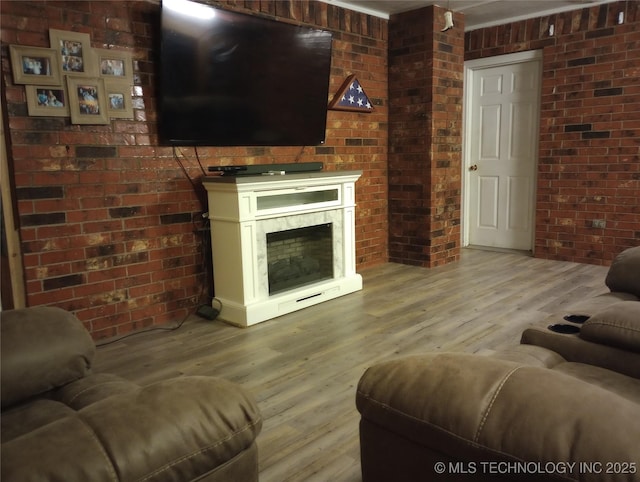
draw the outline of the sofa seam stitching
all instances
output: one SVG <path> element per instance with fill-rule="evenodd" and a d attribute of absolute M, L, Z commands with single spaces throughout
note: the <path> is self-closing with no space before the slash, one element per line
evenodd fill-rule
<path fill-rule="evenodd" d="M 98 385 L 94 385 L 86 388 L 80 391 L 68 399 L 69 404 L 73 403 L 77 398 L 90 391 L 95 389 L 100 386 L 100 387 L 105 385 L 112 384 L 120 383 L 122 381 L 111 381 L 107 382 L 103 382 Z"/>
<path fill-rule="evenodd" d="M 507 453 L 500 450 L 494 449 L 486 445 L 467 437 L 454 432 L 435 423 L 430 422 L 420 417 L 417 417 L 395 408 L 388 404 L 374 399 L 367 393 L 358 390 L 357 393 L 363 396 L 368 402 L 386 409 L 395 413 L 411 419 L 417 422 L 442 431 L 458 439 L 469 443 L 486 450 L 503 455 Z M 363 418 L 368 418 L 363 414 L 361 414 Z M 522 460 L 520 457 L 518 460 Z"/>
<path fill-rule="evenodd" d="M 618 328 L 624 330 L 635 332 L 640 332 L 640 329 L 636 328 L 632 326 L 624 326 L 617 323 L 604 321 L 589 321 L 588 324 L 585 324 L 585 327 L 588 326 L 598 325 L 603 326 L 608 326 Z"/>
<path fill-rule="evenodd" d="M 100 439 L 95 432 L 91 426 L 81 417 L 76 417 L 81 423 L 81 424 L 95 441 L 98 445 L 100 453 L 102 454 L 104 458 L 107 462 L 109 467 L 109 471 L 112 476 L 112 480 L 118 482 L 118 476 L 116 472 L 114 463 L 105 450 L 103 445 Z"/>
<path fill-rule="evenodd" d="M 149 480 L 159 474 L 168 470 L 172 467 L 182 462 L 191 458 L 220 445 L 226 442 L 232 438 L 258 425 L 262 420 L 261 416 L 253 422 L 244 426 L 239 430 L 232 433 L 228 436 L 214 444 L 209 445 L 189 454 L 187 454 L 171 462 L 139 479 L 139 481 L 144 481 Z"/>
<path fill-rule="evenodd" d="M 519 366 L 514 368 L 508 373 L 504 377 L 494 393 L 490 402 L 489 403 L 476 432 L 476 434 L 473 440 L 475 443 L 479 443 L 480 435 L 485 425 L 493 406 L 499 395 L 504 386 L 510 377 L 518 370 L 523 367 Z"/>

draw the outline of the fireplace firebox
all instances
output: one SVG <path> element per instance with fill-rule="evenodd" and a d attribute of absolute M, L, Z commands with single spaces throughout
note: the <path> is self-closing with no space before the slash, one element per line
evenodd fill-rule
<path fill-rule="evenodd" d="M 269 288 L 270 295 L 285 291 L 302 287 L 315 282 L 331 279 L 333 275 L 332 231 L 331 224 L 325 224 L 267 233 L 267 257 Z"/>
<path fill-rule="evenodd" d="M 208 194 L 215 295 L 222 305 L 220 317 L 233 324 L 247 326 L 362 289 L 362 277 L 355 272 L 355 182 L 361 175 L 360 171 L 343 172 L 317 172 L 268 176 L 239 176 L 205 177 L 203 182 Z"/>

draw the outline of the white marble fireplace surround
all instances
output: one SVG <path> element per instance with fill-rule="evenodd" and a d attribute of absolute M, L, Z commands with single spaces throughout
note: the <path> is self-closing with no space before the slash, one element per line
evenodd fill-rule
<path fill-rule="evenodd" d="M 362 289 L 362 277 L 355 272 L 355 183 L 362 173 L 358 171 L 320 172 L 246 176 L 212 176 L 202 179 L 208 195 L 215 293 L 222 306 L 220 318 L 235 325 L 245 327 L 258 323 Z M 333 243 L 333 279 L 324 280 L 270 295 L 269 289 L 266 234 L 322 224 L 331 224 Z"/>

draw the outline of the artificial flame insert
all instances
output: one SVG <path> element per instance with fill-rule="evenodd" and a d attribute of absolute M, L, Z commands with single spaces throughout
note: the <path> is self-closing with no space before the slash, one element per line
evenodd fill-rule
<path fill-rule="evenodd" d="M 267 252 L 269 295 L 286 291 L 317 282 L 333 278 L 333 232 L 331 223 L 322 224 L 275 232 L 267 234 Z"/>

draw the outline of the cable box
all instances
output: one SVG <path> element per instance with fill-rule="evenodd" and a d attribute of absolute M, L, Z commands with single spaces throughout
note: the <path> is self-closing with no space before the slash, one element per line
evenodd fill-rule
<path fill-rule="evenodd" d="M 306 162 L 304 163 L 263 164 L 249 165 L 215 166 L 208 166 L 208 172 L 221 172 L 225 175 L 261 175 L 266 173 L 283 171 L 285 174 L 294 173 L 313 172 L 322 171 L 323 167 L 323 162 Z"/>

